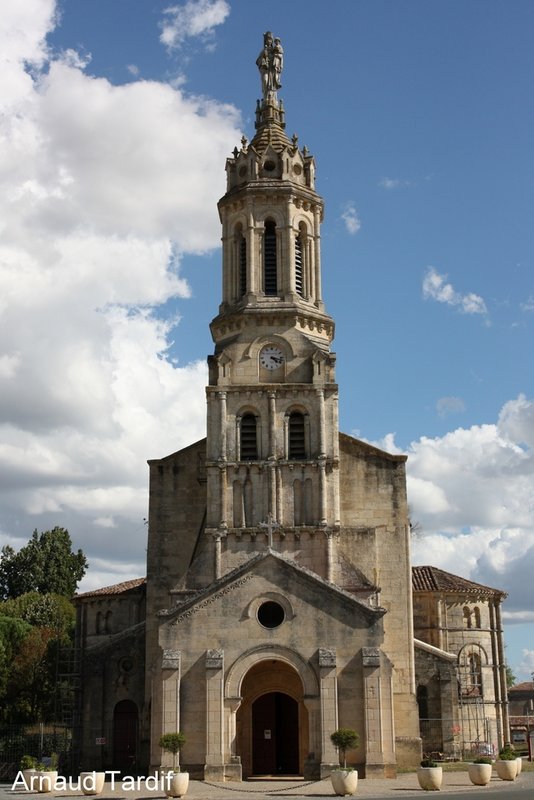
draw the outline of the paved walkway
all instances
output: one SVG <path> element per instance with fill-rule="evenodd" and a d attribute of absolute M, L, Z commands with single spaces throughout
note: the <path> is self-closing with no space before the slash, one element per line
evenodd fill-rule
<path fill-rule="evenodd" d="M 275 779 L 269 780 L 252 780 L 239 783 L 208 783 L 201 781 L 190 781 L 187 800 L 248 800 L 273 800 L 277 797 L 284 798 L 317 798 L 334 796 L 329 779 L 311 783 L 300 780 L 287 781 Z M 367 798 L 400 798 L 421 797 L 423 790 L 419 789 L 416 774 L 411 773 L 401 775 L 395 779 L 359 779 L 356 797 Z M 143 784 L 132 790 L 125 791 L 119 780 L 113 787 L 109 781 L 98 800 L 117 800 L 121 798 L 128 800 L 155 800 L 164 797 L 164 792 L 148 788 Z M 483 789 L 485 793 L 494 795 L 497 799 L 504 788 L 530 789 L 534 799 L 534 772 L 523 772 L 515 783 L 503 783 L 495 774 L 489 785 Z M 466 772 L 444 772 L 441 794 L 464 792 L 468 794 L 483 787 L 472 786 Z M 19 790 L 13 792 L 10 785 L 4 784 L 0 786 L 0 800 L 7 800 L 22 796 L 31 800 L 43 800 L 54 796 L 32 793 Z M 59 798 L 82 797 L 82 792 L 67 789 L 54 795 Z"/>

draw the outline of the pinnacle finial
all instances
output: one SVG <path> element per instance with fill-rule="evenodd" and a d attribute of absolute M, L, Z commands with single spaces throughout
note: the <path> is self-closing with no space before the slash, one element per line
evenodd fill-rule
<path fill-rule="evenodd" d="M 280 38 L 275 38 L 271 32 L 267 31 L 264 35 L 264 42 L 263 47 L 256 61 L 260 74 L 262 88 L 262 92 L 264 101 L 271 101 L 275 99 L 277 90 L 281 88 L 281 74 L 283 67 L 283 50 Z"/>

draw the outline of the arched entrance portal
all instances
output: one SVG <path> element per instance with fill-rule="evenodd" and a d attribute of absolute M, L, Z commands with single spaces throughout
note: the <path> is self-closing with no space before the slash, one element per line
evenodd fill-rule
<path fill-rule="evenodd" d="M 299 774 L 299 766 L 298 703 L 287 694 L 279 692 L 270 692 L 256 699 L 252 705 L 252 741 L 253 773 L 257 775 L 262 774 L 292 775 Z"/>
<path fill-rule="evenodd" d="M 137 768 L 138 718 L 138 710 L 136 704 L 130 700 L 122 700 L 116 704 L 113 717 L 113 767 L 124 775 L 135 775 Z"/>
<path fill-rule="evenodd" d="M 308 714 L 303 702 L 304 694 L 302 681 L 297 671 L 285 661 L 270 658 L 261 660 L 249 669 L 241 684 L 242 701 L 236 717 L 237 749 L 242 762 L 243 778 L 255 775 L 303 775 L 304 761 L 309 748 Z"/>

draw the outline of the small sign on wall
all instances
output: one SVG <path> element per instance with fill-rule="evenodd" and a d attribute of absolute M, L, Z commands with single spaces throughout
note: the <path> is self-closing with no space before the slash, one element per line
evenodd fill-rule
<path fill-rule="evenodd" d="M 264 729 L 264 739 L 266 740 L 270 740 L 271 738 L 271 730 L 269 729 Z"/>
<path fill-rule="evenodd" d="M 106 738 L 104 737 L 97 737 L 95 740 L 95 744 L 98 745 L 105 745 L 106 743 Z"/>

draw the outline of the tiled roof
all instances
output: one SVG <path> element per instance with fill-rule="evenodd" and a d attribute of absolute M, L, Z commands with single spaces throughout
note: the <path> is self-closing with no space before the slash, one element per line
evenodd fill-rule
<path fill-rule="evenodd" d="M 509 693 L 516 692 L 534 692 L 534 681 L 526 681 L 513 686 L 509 688 Z"/>
<path fill-rule="evenodd" d="M 489 587 L 466 579 L 432 566 L 416 566 L 412 568 L 412 586 L 414 592 L 426 592 L 430 591 L 441 592 L 448 592 L 477 595 L 485 595 L 506 597 L 506 593 L 500 590 Z"/>
<path fill-rule="evenodd" d="M 75 599 L 114 595 L 122 594 L 140 587 L 147 583 L 145 577 L 122 582 L 114 585 L 75 595 Z"/>

